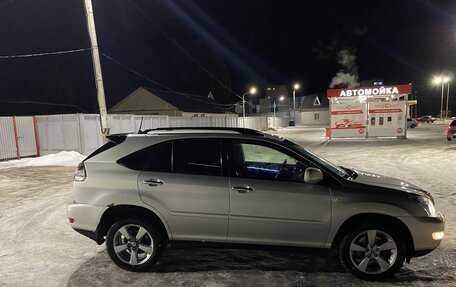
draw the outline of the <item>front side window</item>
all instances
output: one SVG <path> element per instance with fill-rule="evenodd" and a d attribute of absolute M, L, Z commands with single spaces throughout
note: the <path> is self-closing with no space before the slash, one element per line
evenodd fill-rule
<path fill-rule="evenodd" d="M 280 151 L 270 147 L 262 145 L 249 143 L 233 143 L 233 170 L 234 176 L 242 177 L 274 180 L 297 181 L 303 181 L 303 176 L 306 166 L 292 157 Z"/>
<path fill-rule="evenodd" d="M 212 175 L 221 175 L 221 143 L 219 139 L 187 139 L 185 140 L 177 140 L 173 142 L 173 172 L 193 174 Z"/>

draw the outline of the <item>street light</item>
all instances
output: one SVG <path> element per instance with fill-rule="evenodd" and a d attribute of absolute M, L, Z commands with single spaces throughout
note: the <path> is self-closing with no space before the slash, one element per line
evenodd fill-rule
<path fill-rule="evenodd" d="M 242 101 L 243 117 L 243 126 L 245 129 L 245 95 L 249 94 L 254 95 L 257 91 L 256 87 L 251 87 L 248 92 L 244 93 L 242 96 Z"/>
<path fill-rule="evenodd" d="M 435 76 L 433 80 L 434 84 L 439 85 L 441 85 L 441 101 L 440 118 L 443 119 L 443 112 L 444 94 L 444 85 L 447 84 L 448 84 L 447 98 L 447 108 L 445 117 L 445 119 L 448 113 L 448 106 L 449 90 L 449 86 L 450 78 L 446 76 Z"/>
<path fill-rule="evenodd" d="M 444 83 L 447 83 L 447 91 L 446 104 L 445 121 L 448 117 L 449 109 L 449 95 L 450 83 L 451 79 L 448 77 L 444 77 L 443 80 Z"/>
<path fill-rule="evenodd" d="M 276 114 L 275 116 L 276 106 L 277 106 L 276 103 L 276 99 L 274 99 L 273 104 L 273 112 L 274 126 L 275 129 L 276 125 Z M 280 96 L 279 101 L 283 101 L 285 97 L 284 96 Z"/>
<path fill-rule="evenodd" d="M 295 83 L 293 86 L 293 127 L 295 124 L 295 120 L 296 102 L 295 97 L 296 99 L 296 89 L 297 91 L 300 87 L 300 84 L 299 83 Z"/>

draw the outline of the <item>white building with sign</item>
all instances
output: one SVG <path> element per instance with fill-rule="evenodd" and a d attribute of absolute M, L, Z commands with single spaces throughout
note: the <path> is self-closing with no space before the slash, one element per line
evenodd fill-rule
<path fill-rule="evenodd" d="M 356 138 L 379 137 L 389 137 L 406 138 L 406 126 L 408 111 L 408 96 L 412 90 L 412 84 L 407 85 L 363 87 L 345 89 L 331 89 L 327 90 L 327 96 L 329 100 L 330 120 L 330 138 Z"/>

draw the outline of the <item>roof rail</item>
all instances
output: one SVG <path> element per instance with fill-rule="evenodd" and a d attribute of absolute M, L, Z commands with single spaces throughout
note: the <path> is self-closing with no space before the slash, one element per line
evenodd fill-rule
<path fill-rule="evenodd" d="M 251 135 L 264 136 L 263 133 L 256 130 L 244 128 L 217 127 L 171 127 L 167 128 L 163 128 L 147 129 L 141 132 L 141 134 L 156 133 L 164 132 L 165 133 L 194 132 L 229 132 L 233 132 L 246 135 Z"/>

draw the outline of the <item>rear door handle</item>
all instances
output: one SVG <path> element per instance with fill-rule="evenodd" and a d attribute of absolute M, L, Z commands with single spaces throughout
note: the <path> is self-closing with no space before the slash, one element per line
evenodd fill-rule
<path fill-rule="evenodd" d="M 146 184 L 150 186 L 156 186 L 164 184 L 164 182 L 162 180 L 158 179 L 145 179 L 147 180 L 143 180 L 143 184 Z"/>
<path fill-rule="evenodd" d="M 247 185 L 242 185 L 244 186 L 235 186 L 230 189 L 235 190 L 239 192 L 240 193 L 248 193 L 255 190 L 254 189 L 254 188 Z"/>

